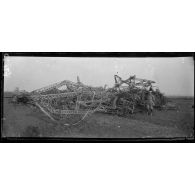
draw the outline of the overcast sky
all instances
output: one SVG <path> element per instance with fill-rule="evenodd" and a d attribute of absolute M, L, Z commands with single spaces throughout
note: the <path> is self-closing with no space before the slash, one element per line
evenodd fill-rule
<path fill-rule="evenodd" d="M 11 91 L 18 87 L 25 90 L 30 91 L 64 80 L 69 80 L 76 82 L 77 74 L 80 78 L 81 82 L 88 85 L 97 86 L 103 86 L 106 84 L 111 88 L 114 84 L 114 75 L 117 74 L 126 80 L 131 75 L 135 75 L 139 78 L 143 78 L 156 81 L 159 89 L 167 95 L 194 96 L 194 63 L 193 58 L 189 57 L 183 58 L 83 58 L 61 57 L 6 57 L 5 64 L 4 91 Z"/>

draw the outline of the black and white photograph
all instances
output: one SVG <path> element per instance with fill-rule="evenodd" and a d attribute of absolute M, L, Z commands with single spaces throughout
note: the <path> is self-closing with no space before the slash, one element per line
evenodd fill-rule
<path fill-rule="evenodd" d="M 141 55 L 111 55 L 104 53 L 104 55 L 84 55 L 62 56 L 24 55 L 11 55 L 4 53 L 3 57 L 4 67 L 3 121 L 2 138 L 69 138 L 124 139 L 169 139 L 194 140 L 194 60 L 193 56 L 179 56 Z"/>
<path fill-rule="evenodd" d="M 38 0 L 26 0 L 12 1 L 2 0 L 0 15 L 1 21 L 0 40 L 1 86 L 0 176 L 1 195 L 132 195 L 194 195 L 195 161 L 194 96 L 195 32 L 194 17 L 195 0 L 190 0 L 173 1 L 169 0 L 124 0 L 120 1 L 100 0 L 75 0 L 71 1 L 65 0 L 48 1 Z"/>

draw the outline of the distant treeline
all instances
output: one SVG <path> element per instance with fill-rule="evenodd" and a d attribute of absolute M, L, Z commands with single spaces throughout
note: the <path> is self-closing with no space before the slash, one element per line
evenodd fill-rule
<path fill-rule="evenodd" d="M 7 91 L 5 92 L 4 93 L 4 98 L 11 98 L 13 96 L 13 92 L 9 92 Z"/>
<path fill-rule="evenodd" d="M 169 99 L 184 99 L 189 100 L 190 99 L 194 99 L 194 96 L 165 96 Z"/>

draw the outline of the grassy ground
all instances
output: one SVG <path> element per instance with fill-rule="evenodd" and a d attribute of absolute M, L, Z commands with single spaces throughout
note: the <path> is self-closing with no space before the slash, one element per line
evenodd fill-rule
<path fill-rule="evenodd" d="M 5 137 L 80 137 L 89 138 L 93 137 L 98 138 L 163 138 L 186 137 L 190 137 L 194 136 L 194 110 L 192 106 L 195 100 L 187 98 L 171 98 L 172 102 L 177 104 L 180 110 L 159 111 L 155 110 L 153 117 L 148 116 L 144 113 L 138 113 L 128 118 L 121 117 L 99 113 L 95 113 L 76 126 L 63 126 L 57 123 L 53 122 L 39 110 L 39 109 L 24 105 L 14 105 L 9 103 L 9 98 L 4 98 L 4 114 L 2 135 Z"/>

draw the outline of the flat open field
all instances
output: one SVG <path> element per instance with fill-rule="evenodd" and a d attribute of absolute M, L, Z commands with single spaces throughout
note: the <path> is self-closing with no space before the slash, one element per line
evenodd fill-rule
<path fill-rule="evenodd" d="M 191 106 L 195 103 L 193 98 L 172 98 L 169 100 L 176 104 L 180 108 L 176 110 L 159 111 L 155 110 L 153 116 L 147 116 L 146 113 L 138 113 L 128 118 L 121 117 L 99 113 L 95 113 L 87 118 L 76 126 L 63 126 L 52 121 L 37 108 L 32 108 L 28 105 L 14 105 L 8 102 L 11 100 L 7 97 L 11 95 L 4 93 L 4 112 L 2 136 L 5 137 L 71 137 L 94 138 L 194 138 L 194 110 Z"/>

